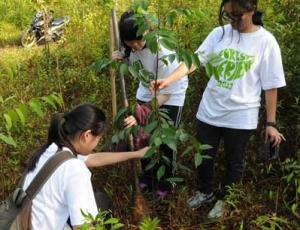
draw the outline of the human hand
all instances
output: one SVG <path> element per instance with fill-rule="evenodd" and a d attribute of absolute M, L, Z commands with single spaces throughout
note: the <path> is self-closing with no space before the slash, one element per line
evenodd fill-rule
<path fill-rule="evenodd" d="M 171 83 L 168 78 L 164 78 L 166 79 L 157 79 L 150 82 L 149 87 L 150 90 L 153 96 L 155 93 L 156 90 L 157 92 L 169 86 L 170 82 Z"/>
<path fill-rule="evenodd" d="M 132 115 L 129 116 L 124 119 L 124 128 L 126 129 L 134 125 L 137 125 L 137 121 L 135 117 Z"/>
<path fill-rule="evenodd" d="M 138 155 L 139 158 L 143 158 L 148 150 L 149 150 L 150 147 L 148 146 L 145 147 L 137 151 Z"/>
<path fill-rule="evenodd" d="M 111 56 L 111 59 L 114 60 L 123 60 L 125 56 L 126 55 L 122 52 L 118 50 L 117 50 L 113 52 Z"/>
<path fill-rule="evenodd" d="M 265 142 L 269 141 L 268 140 L 272 143 L 273 143 L 273 147 L 278 146 L 279 146 L 283 139 L 285 142 L 286 140 L 285 138 L 275 127 L 269 126 L 266 127 L 265 138 Z"/>

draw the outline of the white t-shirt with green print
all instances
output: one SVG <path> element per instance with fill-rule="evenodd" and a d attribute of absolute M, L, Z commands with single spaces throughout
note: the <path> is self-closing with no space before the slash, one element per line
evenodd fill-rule
<path fill-rule="evenodd" d="M 262 27 L 258 31 L 251 33 L 242 33 L 240 34 L 229 25 L 224 25 L 224 37 L 222 37 L 223 32 L 222 27 L 215 28 L 196 51 L 199 55 L 201 61 L 205 67 L 208 77 L 210 78 L 200 103 L 196 117 L 203 122 L 216 126 L 238 129 L 256 129 L 258 121 L 258 115 L 261 99 L 261 89 L 265 90 L 286 86 L 282 62 L 280 49 L 274 36 Z"/>

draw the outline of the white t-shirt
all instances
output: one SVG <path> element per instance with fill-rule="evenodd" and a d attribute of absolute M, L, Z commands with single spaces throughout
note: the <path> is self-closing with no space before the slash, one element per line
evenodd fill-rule
<path fill-rule="evenodd" d="M 80 225 L 84 223 L 83 217 L 81 213 L 81 209 L 86 213 L 90 213 L 95 217 L 98 212 L 96 203 L 91 182 L 91 173 L 83 161 L 84 160 L 74 158 L 66 161 L 60 165 L 50 177 L 33 200 L 32 211 L 32 220 L 33 230 L 62 230 L 69 216 L 70 216 L 72 225 Z M 53 142 L 41 156 L 34 171 L 29 173 L 26 177 L 23 189 L 25 190 L 41 168 L 50 157 L 57 152 L 58 147 Z M 69 148 L 63 148 L 63 150 L 67 150 L 71 152 Z"/>
<path fill-rule="evenodd" d="M 167 64 L 160 60 L 160 59 L 166 55 L 174 54 L 174 51 L 168 50 L 161 45 L 158 54 L 154 54 L 147 48 L 143 49 L 139 51 L 135 51 L 131 52 L 129 59 L 130 63 L 134 63 L 136 61 L 140 61 L 144 69 L 153 74 L 154 79 L 157 74 L 157 79 L 166 78 L 170 74 L 178 67 L 179 63 L 175 59 L 172 63 L 166 58 L 164 58 L 165 62 L 168 61 L 168 64 Z M 183 106 L 185 98 L 185 94 L 188 86 L 188 77 L 184 75 L 184 77 L 177 81 L 173 83 L 165 89 L 160 91 L 158 94 L 171 94 L 170 99 L 164 104 L 167 105 L 179 106 Z M 136 95 L 136 99 L 147 102 L 151 100 L 153 97 L 148 87 L 141 82 L 140 83 Z M 156 69 L 159 71 L 156 74 Z"/>
<path fill-rule="evenodd" d="M 216 126 L 238 129 L 254 129 L 257 127 L 259 110 L 261 99 L 261 89 L 265 90 L 282 87 L 286 85 L 282 63 L 280 48 L 274 36 L 262 27 L 258 30 L 252 33 L 239 33 L 228 24 L 224 26 L 224 36 L 222 39 L 222 27 L 215 28 L 196 51 L 199 55 L 201 61 L 204 65 L 208 76 L 210 78 L 200 103 L 196 117 L 203 122 Z"/>

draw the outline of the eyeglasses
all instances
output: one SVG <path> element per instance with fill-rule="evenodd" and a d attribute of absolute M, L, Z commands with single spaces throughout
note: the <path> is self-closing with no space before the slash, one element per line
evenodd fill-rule
<path fill-rule="evenodd" d="M 234 22 L 239 21 L 242 17 L 245 14 L 243 13 L 237 12 L 229 13 L 225 11 L 222 12 L 222 17 L 223 19 L 228 21 L 231 20 Z"/>

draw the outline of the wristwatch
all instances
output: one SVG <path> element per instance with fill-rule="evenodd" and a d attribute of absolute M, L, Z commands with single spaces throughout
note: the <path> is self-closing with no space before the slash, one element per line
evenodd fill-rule
<path fill-rule="evenodd" d="M 272 122 L 268 122 L 267 121 L 266 126 L 268 126 L 276 127 L 276 121 Z"/>

